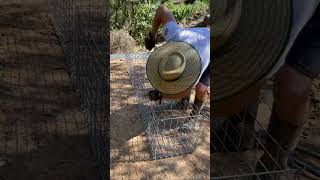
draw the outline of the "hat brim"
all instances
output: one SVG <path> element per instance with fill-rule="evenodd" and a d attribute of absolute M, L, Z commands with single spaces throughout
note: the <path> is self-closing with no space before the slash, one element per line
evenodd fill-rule
<path fill-rule="evenodd" d="M 202 64 L 201 63 L 200 57 L 196 50 L 192 46 L 187 43 L 183 42 L 170 42 L 156 49 L 149 57 L 146 66 L 147 77 L 150 83 L 153 87 L 161 92 L 169 95 L 173 95 L 181 93 L 187 90 L 194 85 L 200 76 Z M 159 73 L 158 69 L 161 59 L 165 56 L 172 53 L 177 52 L 177 51 L 182 53 L 185 57 L 186 63 L 185 69 L 178 79 L 171 81 L 166 81 L 162 79 Z"/>
<path fill-rule="evenodd" d="M 215 35 L 215 28 L 221 30 L 216 26 L 220 23 L 212 25 L 212 33 L 213 37 L 212 41 L 211 52 L 213 60 L 212 82 L 214 87 L 213 96 L 213 101 L 223 101 L 236 95 L 244 91 L 254 84 L 258 81 L 265 78 L 271 71 L 280 59 L 280 57 L 288 41 L 290 33 L 292 18 L 292 4 L 291 0 L 267 0 L 258 2 L 255 0 L 245 0 L 241 1 L 234 1 L 227 3 L 235 7 L 228 7 L 229 11 L 234 10 L 237 22 L 232 33 Z M 213 6 L 212 17 L 214 17 L 214 12 L 217 7 Z M 222 47 L 218 44 L 225 40 Z M 214 44 L 218 45 L 220 48 L 215 48 Z"/>

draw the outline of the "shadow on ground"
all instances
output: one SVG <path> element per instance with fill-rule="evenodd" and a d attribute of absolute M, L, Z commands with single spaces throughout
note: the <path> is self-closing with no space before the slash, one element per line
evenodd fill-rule
<path fill-rule="evenodd" d="M 50 19 L 47 12 L 40 11 L 39 7 L 26 6 L 19 4 L 0 5 L 0 105 L 0 178 L 7 180 L 42 179 L 53 180 L 57 179 L 62 180 L 72 179 L 77 180 L 98 179 L 98 171 L 90 151 L 89 134 L 84 122 L 84 116 L 79 112 L 80 106 L 80 100 L 73 90 L 71 81 L 64 68 L 64 56 Z"/>

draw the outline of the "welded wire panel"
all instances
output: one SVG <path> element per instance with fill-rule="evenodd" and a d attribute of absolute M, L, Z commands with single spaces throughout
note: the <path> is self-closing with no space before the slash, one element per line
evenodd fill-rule
<path fill-rule="evenodd" d="M 138 53 L 133 55 L 127 54 L 111 55 L 110 69 L 111 88 L 110 125 L 112 128 L 110 129 L 111 135 L 110 139 L 111 143 L 111 158 L 112 162 L 131 162 L 151 160 L 176 156 L 178 155 L 191 153 L 194 149 L 201 131 L 203 115 L 196 115 L 191 113 L 192 103 L 179 104 L 175 101 L 163 100 L 162 103 L 150 101 L 148 97 L 148 91 L 153 89 L 146 77 L 145 70 L 146 57 L 144 53 Z M 182 127 L 187 123 L 190 127 L 186 133 Z M 119 57 L 127 60 L 118 60 Z M 141 59 L 133 59 L 137 57 Z"/>
<path fill-rule="evenodd" d="M 128 73 L 126 63 L 122 60 L 111 60 L 110 65 L 110 128 L 110 147 L 111 151 L 110 155 L 111 159 L 111 163 L 118 162 L 128 162 L 143 161 L 150 160 L 150 152 L 148 148 L 147 138 L 145 134 L 143 126 L 143 122 L 139 115 L 137 106 L 136 99 L 133 94 L 133 90 L 131 82 Z"/>
<path fill-rule="evenodd" d="M 76 96 L 72 95 L 71 84 L 70 80 L 63 68 L 63 55 L 56 38 L 52 35 L 38 33 L 37 31 L 49 31 L 53 29 L 49 24 L 49 18 L 44 15 L 37 17 L 25 16 L 26 21 L 28 20 L 29 25 L 38 25 L 39 29 L 30 29 L 30 33 L 26 33 L 22 26 L 25 21 L 11 21 L 2 23 L 9 23 L 8 26 L 15 27 L 11 32 L 1 29 L 2 35 L 0 39 L 0 62 L 1 102 L 1 120 L 0 124 L 1 154 L 12 153 L 13 148 L 17 153 L 31 151 L 44 144 L 55 135 L 75 135 L 84 127 L 81 121 L 82 117 L 76 109 L 79 104 L 79 100 Z M 12 12 L 20 10 L 21 14 L 30 14 L 32 9 L 12 5 L 2 8 L 11 9 Z M 69 107 L 68 111 L 64 111 L 66 107 Z M 40 17 L 43 21 L 38 21 Z M 16 15 L 7 15 L 9 17 Z"/>
<path fill-rule="evenodd" d="M 108 46 L 109 40 L 107 35 L 109 27 L 108 16 L 109 1 L 103 0 L 52 0 L 50 3 L 52 10 L 54 24 L 66 58 L 65 66 L 72 80 L 74 89 L 80 97 L 81 101 L 81 110 L 86 118 L 85 121 L 90 133 L 92 148 L 98 164 L 102 178 L 105 179 L 108 177 L 109 145 L 108 141 L 109 137 L 108 131 L 109 127 L 108 111 L 109 107 L 109 96 L 107 92 L 109 83 L 108 60 Z"/>
<path fill-rule="evenodd" d="M 23 3 L 3 5 L 1 2 L 0 41 L 0 160 L 0 179 L 54 179 L 65 175 L 72 178 L 65 173 L 76 174 L 83 168 L 89 172 L 95 171 L 95 168 L 89 165 L 93 162 L 90 156 L 78 157 L 89 153 L 89 149 L 86 136 L 88 132 L 87 128 L 83 122 L 83 115 L 79 112 L 80 100 L 73 92 L 71 80 L 64 69 L 64 55 L 47 13 L 42 11 L 42 7 L 33 8 L 26 5 Z M 78 166 L 74 168 L 74 161 Z M 42 173 L 47 171 L 51 173 Z"/>
<path fill-rule="evenodd" d="M 127 60 L 128 69 L 132 83 L 134 95 L 137 99 L 139 114 L 143 121 L 145 130 L 151 150 L 152 158 L 157 159 L 171 157 L 183 154 L 191 153 L 194 149 L 201 131 L 199 121 L 203 119 L 202 115 L 200 113 L 199 115 L 192 113 L 192 104 L 188 102 L 182 104 L 171 100 L 163 100 L 162 103 L 151 101 L 148 96 L 148 92 L 153 89 L 146 76 L 145 66 L 146 64 L 146 59 Z"/>
<path fill-rule="evenodd" d="M 225 179 L 266 179 L 274 180 L 279 179 L 284 180 L 299 179 L 301 173 L 296 169 L 284 169 L 277 163 L 280 155 L 284 153 L 282 148 L 279 148 L 276 153 L 271 154 L 265 145 L 267 137 L 270 141 L 269 145 L 275 146 L 279 145 L 266 130 L 267 124 L 260 120 L 256 120 L 252 113 L 248 110 L 232 118 L 213 118 L 214 129 L 212 134 L 213 138 L 213 142 L 211 142 L 211 146 L 212 150 L 211 155 L 212 164 L 211 169 L 211 177 L 216 180 Z M 264 153 L 271 164 L 266 164 L 260 159 Z"/>

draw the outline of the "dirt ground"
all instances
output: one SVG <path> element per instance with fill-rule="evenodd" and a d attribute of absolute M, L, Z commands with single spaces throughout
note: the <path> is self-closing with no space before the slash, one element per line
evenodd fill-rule
<path fill-rule="evenodd" d="M 40 6 L 10 4 L 6 1 L 0 1 L 0 117 L 0 180 L 44 179 L 51 180 L 61 180 L 98 179 L 98 172 L 95 162 L 91 153 L 88 132 L 83 120 L 83 115 L 79 112 L 80 106 L 79 99 L 72 89 L 72 84 L 64 68 L 64 56 L 47 12 Z M 25 1 L 29 2 L 39 2 L 37 1 Z"/>

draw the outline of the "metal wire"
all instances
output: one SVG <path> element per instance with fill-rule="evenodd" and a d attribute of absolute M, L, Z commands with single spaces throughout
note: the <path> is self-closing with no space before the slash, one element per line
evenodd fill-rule
<path fill-rule="evenodd" d="M 0 178 L 11 179 L 19 179 L 22 177 L 29 177 L 35 173 L 37 177 L 41 173 L 42 169 L 49 168 L 49 161 L 53 160 L 58 162 L 62 158 L 61 151 L 72 150 L 67 146 L 76 147 L 76 142 L 68 140 L 72 137 L 85 141 L 84 135 L 88 133 L 85 125 L 82 121 L 82 117 L 78 110 L 79 104 L 79 98 L 71 91 L 72 87 L 68 75 L 64 70 L 64 66 L 63 62 L 64 58 L 56 36 L 54 36 L 52 24 L 47 12 L 42 11 L 42 7 L 34 8 L 22 3 L 12 3 L 11 1 L 6 5 L 1 4 L 2 14 L 0 25 L 0 96 L 0 159 L 8 160 L 8 164 L 3 166 L 2 163 L 0 170 Z M 25 163 L 28 163 L 32 168 L 25 169 Z M 64 167 L 64 171 L 73 171 L 67 167 Z M 83 147 L 82 153 L 87 151 L 86 147 Z M 38 162 L 41 162 L 41 168 L 38 167 Z M 79 152 L 74 152 L 76 157 Z M 59 147 L 55 145 L 61 143 Z M 23 172 L 18 170 L 23 168 Z M 89 166 L 85 165 L 89 170 Z"/>
<path fill-rule="evenodd" d="M 160 104 L 157 102 L 150 101 L 147 95 L 149 91 L 153 89 L 147 79 L 145 69 L 146 60 L 150 54 L 149 52 L 140 52 L 142 53 L 137 53 L 115 54 L 111 55 L 111 60 L 118 59 L 123 59 L 126 61 L 128 73 L 132 84 L 133 94 L 136 100 L 139 114 L 139 116 L 143 121 L 146 140 L 150 149 L 150 156 L 138 157 L 130 161 L 135 161 L 148 160 L 148 158 L 155 160 L 163 158 L 173 157 L 184 154 L 192 153 L 196 146 L 201 132 L 201 122 L 204 118 L 203 113 L 196 114 L 192 109 L 193 106 L 191 102 L 180 103 L 172 100 L 165 100 Z M 119 157 L 111 158 L 115 160 L 124 159 Z M 121 157 L 121 152 L 117 154 Z"/>
<path fill-rule="evenodd" d="M 266 130 L 267 125 L 263 122 L 257 119 L 255 114 L 252 110 L 246 109 L 243 113 L 236 115 L 232 118 L 213 118 L 214 123 L 213 137 L 214 141 L 210 143 L 213 150 L 211 157 L 212 161 L 211 174 L 212 179 L 218 180 L 227 179 L 259 179 L 263 180 L 267 179 L 269 180 L 288 179 L 288 180 L 300 178 L 301 172 L 297 169 L 284 169 L 279 165 L 277 160 L 284 151 L 278 143 Z M 279 147 L 275 152 L 271 153 L 266 146 L 266 139 L 269 139 L 268 146 Z M 260 159 L 263 154 L 269 160 L 267 165 L 266 163 Z M 268 102 L 260 102 L 260 104 L 266 103 Z"/>
<path fill-rule="evenodd" d="M 109 100 L 109 96 L 107 92 L 109 88 L 108 65 L 108 49 L 109 37 L 107 33 L 109 27 L 108 20 L 108 15 L 109 1 L 103 0 L 54 0 L 49 3 L 52 9 L 54 24 L 58 33 L 67 60 L 65 64 L 69 74 L 73 81 L 74 88 L 81 98 L 82 111 L 86 117 L 86 122 L 90 132 L 91 138 L 92 149 L 99 166 L 101 175 L 104 180 L 110 176 L 107 170 L 109 166 L 109 146 L 108 142 L 109 136 L 108 132 L 109 128 L 108 116 Z"/>

